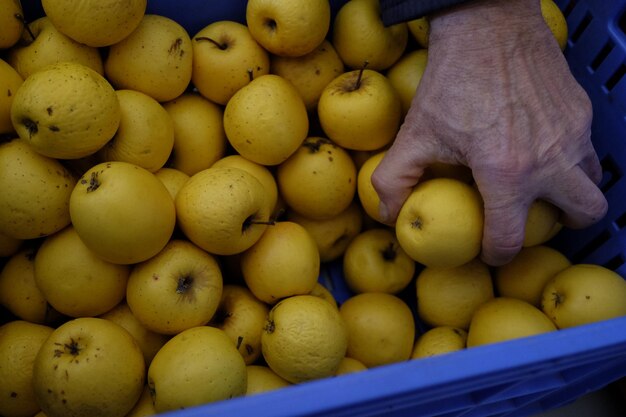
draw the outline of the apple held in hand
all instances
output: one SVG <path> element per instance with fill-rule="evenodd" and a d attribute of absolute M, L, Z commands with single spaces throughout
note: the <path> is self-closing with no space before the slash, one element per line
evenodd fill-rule
<path fill-rule="evenodd" d="M 448 178 L 435 178 L 418 183 L 404 203 L 400 211 L 395 224 L 396 234 L 402 248 L 416 261 L 426 266 L 437 267 L 455 267 L 465 264 L 480 254 L 484 220 L 482 199 L 477 189 L 459 180 Z"/>
<path fill-rule="evenodd" d="M 70 217 L 76 231 L 87 247 L 104 259 L 112 263 L 127 264 L 141 262 L 155 255 L 165 247 L 173 232 L 176 221 L 174 202 L 167 189 L 154 174 L 136 165 L 120 161 L 99 163 L 91 168 L 79 179 L 70 196 Z"/>

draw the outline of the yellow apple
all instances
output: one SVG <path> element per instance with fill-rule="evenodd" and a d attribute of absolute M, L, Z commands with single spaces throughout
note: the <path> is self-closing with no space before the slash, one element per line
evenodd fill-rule
<path fill-rule="evenodd" d="M 246 365 L 254 364 L 261 355 L 261 337 L 266 318 L 270 308 L 267 304 L 256 298 L 248 288 L 242 285 L 229 284 L 224 286 L 221 299 L 216 313 L 209 324 L 223 330 L 231 339 L 244 359 Z"/>
<path fill-rule="evenodd" d="M 247 387 L 246 394 L 247 396 L 282 388 L 292 384 L 277 374 L 265 365 L 253 365 L 247 365 Z"/>
<path fill-rule="evenodd" d="M 32 384 L 33 380 L 33 367 L 36 355 L 44 342 L 53 332 L 54 328 L 21 320 L 15 320 L 0 325 L 0 414 L 4 417 L 16 417 L 31 416 L 40 411 L 40 407 L 36 400 Z"/>
<path fill-rule="evenodd" d="M 200 30 L 192 39 L 193 59 L 192 82 L 201 95 L 215 103 L 225 105 L 234 93 L 254 79 L 270 72 L 270 60 L 268 52 L 254 39 L 246 25 L 238 22 L 227 20 L 221 20 L 212 23 Z"/>
<path fill-rule="evenodd" d="M 136 165 L 120 161 L 113 161 L 96 164 L 81 177 L 72 191 L 70 198 L 70 214 L 72 223 L 84 244 L 100 257 L 112 263 L 131 264 L 149 259 L 164 248 L 173 233 L 176 221 L 176 215 L 174 203 L 168 191 L 160 180 L 152 173 Z"/>
<path fill-rule="evenodd" d="M 430 329 L 419 336 L 416 341 L 411 355 L 411 359 L 415 359 L 424 358 L 447 353 L 458 351 L 466 348 L 467 334 L 466 330 L 450 326 L 439 326 Z"/>
<path fill-rule="evenodd" d="M 5 91 L 6 94 L 0 94 L 0 134 L 8 134 L 14 132 L 15 130 L 11 120 L 11 106 L 16 92 L 23 82 L 23 79 L 17 71 L 8 63 L 2 59 L 0 59 L 0 91 Z"/>
<path fill-rule="evenodd" d="M 518 299 L 505 297 L 495 297 L 477 308 L 472 317 L 467 336 L 467 348 L 500 342 L 556 331 L 557 327 L 540 309 L 524 301 Z"/>
<path fill-rule="evenodd" d="M 543 290 L 548 281 L 558 273 L 571 265 L 570 260 L 562 253 L 556 249 L 542 244 L 530 247 L 523 247 L 511 261 L 494 269 L 494 281 L 498 294 L 502 296 L 521 299 L 537 307 L 540 306 Z"/>
<path fill-rule="evenodd" d="M 363 224 L 363 217 L 361 209 L 357 201 L 353 201 L 345 210 L 333 217 L 326 219 L 313 219 L 303 216 L 292 210 L 288 210 L 286 214 L 286 219 L 292 221 L 301 225 L 309 232 L 316 242 L 320 256 L 320 262 L 329 262 L 342 256 L 350 242 L 361 232 Z"/>
<path fill-rule="evenodd" d="M 467 330 L 475 311 L 484 303 L 494 298 L 494 292 L 491 273 L 489 267 L 479 259 L 475 258 L 464 264 L 454 267 L 424 267 L 417 276 L 415 284 L 417 303 L 417 313 L 420 319 L 429 326 L 451 326 Z"/>
<path fill-rule="evenodd" d="M 67 321 L 55 329 L 42 345 L 35 358 L 33 373 L 33 384 L 36 400 L 47 417 L 82 417 L 86 415 L 108 417 L 123 417 L 131 410 L 141 395 L 145 379 L 145 365 L 142 353 L 133 337 L 122 327 L 108 320 L 91 317 L 84 317 Z"/>
<path fill-rule="evenodd" d="M 267 167 L 247 159 L 240 155 L 236 154 L 232 154 L 221 158 L 212 165 L 212 168 L 225 167 L 239 168 L 252 174 L 263 186 L 266 192 L 270 207 L 273 213 L 277 209 L 278 203 L 278 187 L 273 172 Z"/>
<path fill-rule="evenodd" d="M 273 54 L 285 56 L 300 56 L 310 53 L 323 42 L 329 32 L 331 17 L 331 9 L 329 0 L 248 0 L 246 7 L 246 23 L 253 37 L 267 50 Z"/>
<path fill-rule="evenodd" d="M 72 190 L 76 182 L 76 178 L 57 160 L 42 155 L 36 152 L 23 139 L 16 139 L 0 144 L 0 200 L 0 233 L 18 239 L 32 239 L 52 234 L 62 229 L 70 223 L 69 202 Z"/>
<path fill-rule="evenodd" d="M 122 301 L 112 309 L 98 317 L 109 320 L 117 324 L 127 330 L 134 338 L 141 350 L 147 367 L 150 363 L 155 355 L 170 337 L 149 330 L 137 319 L 126 302 Z"/>
<path fill-rule="evenodd" d="M 396 90 L 401 100 L 403 116 L 407 114 L 417 90 L 426 66 L 428 57 L 428 53 L 427 49 L 418 49 L 406 53 L 387 70 L 386 75 L 389 80 Z"/>
<path fill-rule="evenodd" d="M 75 159 L 87 156 L 97 151 L 113 137 L 119 125 L 120 119 L 120 106 L 112 85 L 102 76 L 87 66 L 73 62 L 60 62 L 41 69 L 27 78 L 15 94 L 11 108 L 11 117 L 14 128 L 20 137 L 31 145 L 38 152 L 49 157 L 63 159 Z"/>
<path fill-rule="evenodd" d="M 286 160 L 277 166 L 276 177 L 279 191 L 288 207 L 306 217 L 313 219 L 328 219 L 336 216 L 345 210 L 353 201 L 356 191 L 356 168 L 352 159 L 347 151 L 325 137 L 310 137 L 305 139 L 299 148 Z"/>
<path fill-rule="evenodd" d="M 373 70 L 363 68 L 344 73 L 333 80 L 324 88 L 318 103 L 317 111 L 321 127 L 329 139 L 345 149 L 366 151 L 379 149 L 389 144 L 394 140 L 400 125 L 402 114 L 402 104 L 397 92 L 387 77 L 381 73 Z"/>
<path fill-rule="evenodd" d="M 270 59 L 270 72 L 286 79 L 294 85 L 302 97 L 309 112 L 315 111 L 321 94 L 326 85 L 335 78 L 344 72 L 344 65 L 332 44 L 328 40 L 324 40 L 316 49 L 306 55 L 295 57 L 272 55 Z"/>
<path fill-rule="evenodd" d="M 175 201 L 178 223 L 186 237 L 204 250 L 217 255 L 233 255 L 244 251 L 252 246 L 261 237 L 270 221 L 270 203 L 264 188 L 254 175 L 242 169 L 227 167 L 219 167 L 206 169 L 193 175 L 179 191 Z"/>
<path fill-rule="evenodd" d="M 380 227 L 360 232 L 348 245 L 343 256 L 342 265 L 345 282 L 354 293 L 377 292 L 396 294 L 405 289 L 413 280 L 416 267 L 415 261 L 406 254 L 399 244 L 392 229 Z"/>
<path fill-rule="evenodd" d="M 332 292 L 318 280 L 316 284 L 309 294 L 310 295 L 318 297 L 325 300 L 330 303 L 333 307 L 338 309 L 339 305 L 337 301 Z"/>
<path fill-rule="evenodd" d="M 149 388 L 146 383 L 139 399 L 135 405 L 129 413 L 124 417 L 146 417 L 155 415 L 156 413 Z M 45 415 L 43 416 L 34 416 L 37 417 L 46 417 Z"/>
<path fill-rule="evenodd" d="M 172 239 L 163 250 L 148 260 L 134 266 L 130 275 L 126 291 L 126 300 L 135 317 L 148 329 L 157 333 L 173 335 L 192 327 L 207 324 L 216 312 L 221 298 L 223 285 L 221 270 L 215 257 L 186 240 Z"/>
<path fill-rule="evenodd" d="M 191 177 L 184 172 L 174 168 L 164 167 L 153 173 L 165 186 L 173 199 L 175 199 L 179 191 L 182 187 L 187 181 Z"/>
<path fill-rule="evenodd" d="M 371 182 L 371 177 L 374 171 L 385 155 L 387 151 L 382 151 L 372 154 L 364 161 L 357 174 L 357 191 L 358 199 L 363 209 L 368 216 L 377 222 L 384 224 L 379 211 L 380 199 Z"/>
<path fill-rule="evenodd" d="M 171 338 L 156 354 L 148 370 L 148 383 L 156 413 L 185 408 L 245 395 L 247 380 L 246 365 L 235 345 L 223 330 L 209 326 L 199 326 L 185 330 Z"/>
<path fill-rule="evenodd" d="M 551 31 L 561 50 L 564 50 L 567 45 L 568 33 L 568 28 L 567 21 L 562 11 L 556 3 L 552 0 L 541 0 L 540 4 L 541 8 L 541 12 L 545 22 Z"/>
<path fill-rule="evenodd" d="M 31 31 L 23 33 L 21 41 L 8 51 L 7 60 L 25 80 L 31 74 L 48 65 L 60 62 L 76 62 L 89 67 L 100 74 L 104 75 L 103 61 L 98 49 L 78 42 L 60 32 L 47 16 L 43 16 L 27 24 Z"/>
<path fill-rule="evenodd" d="M 288 221 L 279 221 L 267 229 L 255 244 L 241 255 L 241 268 L 244 280 L 251 292 L 259 299 L 269 304 L 273 304 L 285 297 L 310 293 L 317 282 L 320 270 L 320 263 L 319 252 L 313 238 L 303 227 L 296 223 Z"/>
<path fill-rule="evenodd" d="M 107 312 L 124 299 L 130 268 L 126 265 L 113 264 L 100 258 L 83 243 L 72 225 L 46 238 L 37 252 L 34 266 L 35 282 L 45 298 L 56 310 L 69 317 L 83 317 L 94 316 Z"/>
<path fill-rule="evenodd" d="M 0 3 L 0 25 L 3 29 L 0 33 L 0 49 L 6 49 L 12 47 L 19 40 L 24 28 L 24 15 L 20 0 L 2 0 Z"/>
<path fill-rule="evenodd" d="M 190 37 L 183 26 L 168 17 L 152 14 L 145 14 L 136 29 L 122 40 L 110 46 L 104 65 L 106 76 L 116 89 L 130 89 L 139 91 L 149 95 L 160 102 L 172 100 L 185 92 L 191 80 L 193 55 Z"/>
<path fill-rule="evenodd" d="M 363 363 L 356 359 L 346 356 L 342 360 L 338 369 L 336 373 L 337 376 L 367 370 L 367 367 Z"/>
<path fill-rule="evenodd" d="M 370 292 L 353 295 L 342 303 L 339 310 L 341 316 L 348 329 L 348 347 L 346 355 L 359 361 L 368 368 L 405 361 L 409 359 L 412 351 L 415 335 L 415 321 L 412 311 L 403 299 L 391 294 Z"/>
<path fill-rule="evenodd" d="M 626 316 L 626 281 L 618 273 L 600 265 L 588 264 L 574 264 L 560 271 L 547 282 L 543 289 L 540 307 L 544 313 L 551 318 L 558 328 L 566 328 Z"/>
<path fill-rule="evenodd" d="M 560 230 L 562 225 L 559 222 L 561 211 L 558 207 L 544 200 L 539 199 L 534 201 L 529 208 L 525 225 L 523 247 L 529 247 L 544 244 L 556 234 Z"/>
<path fill-rule="evenodd" d="M 395 224 L 397 238 L 403 249 L 416 261 L 426 266 L 441 267 L 454 267 L 462 265 L 472 260 L 480 253 L 484 221 L 482 199 L 477 189 L 468 184 L 456 179 L 446 178 L 434 178 L 417 184 L 401 208 Z"/>
<path fill-rule="evenodd" d="M 256 78 L 236 92 L 226 105 L 224 112 L 224 127 L 228 141 L 239 154 L 253 161 L 263 165 L 277 165 L 283 162 L 297 150 L 308 134 L 309 122 L 307 111 L 303 100 L 296 89 L 289 81 L 275 74 L 267 74 Z"/>
<path fill-rule="evenodd" d="M 121 41 L 133 32 L 139 24 L 146 11 L 147 0 L 133 0 L 121 2 L 117 0 L 84 0 L 79 4 L 71 0 L 42 0 L 42 5 L 45 13 L 59 30 L 76 41 L 94 47 L 101 47 L 113 45 Z"/>
<path fill-rule="evenodd" d="M 310 295 L 294 295 L 279 301 L 269 312 L 261 339 L 263 358 L 272 371 L 284 379 L 295 384 L 334 376 L 342 360 L 345 356 L 348 343 L 348 332 L 345 324 L 337 308 L 321 298 Z"/>
<path fill-rule="evenodd" d="M 60 317 L 47 302 L 41 291 L 38 287 L 35 280 L 34 265 L 36 252 L 35 248 L 26 247 L 8 258 L 0 273 L 0 305 L 4 307 L 11 313 L 20 319 L 33 323 L 42 324 L 48 324 L 53 322 L 53 320 Z"/>
<path fill-rule="evenodd" d="M 385 27 L 381 17 L 379 0 L 352 0 L 345 3 L 339 10 L 333 23 L 332 42 L 346 66 L 353 69 L 362 67 L 366 65 L 373 70 L 382 71 L 392 66 L 403 54 L 408 42 L 408 28 L 406 23 L 401 23 Z"/>
<path fill-rule="evenodd" d="M 222 107 L 197 93 L 187 92 L 173 100 L 163 103 L 163 106 L 172 118 L 174 125 L 174 145 L 167 166 L 181 171 L 190 176 L 204 169 L 211 167 L 214 163 L 226 154 L 227 142 L 223 124 L 223 111 Z"/>
<path fill-rule="evenodd" d="M 168 160 L 174 146 L 174 126 L 172 118 L 159 102 L 150 96 L 139 91 L 123 89 L 116 91 L 121 115 L 119 126 L 114 136 L 98 152 L 101 161 L 125 161 L 142 167 L 149 171 L 154 172 L 163 167 Z"/>
<path fill-rule="evenodd" d="M 407 25 L 410 33 L 419 45 L 423 48 L 428 48 L 429 44 L 430 21 L 428 16 L 422 16 L 422 17 L 411 20 L 407 22 Z"/>

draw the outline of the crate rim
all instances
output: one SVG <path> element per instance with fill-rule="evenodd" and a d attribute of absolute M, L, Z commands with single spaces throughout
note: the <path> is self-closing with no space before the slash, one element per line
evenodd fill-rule
<path fill-rule="evenodd" d="M 160 414 L 165 417 L 189 417 L 213 415 L 232 415 L 252 409 L 259 410 L 260 416 L 291 417 L 298 415 L 318 415 L 373 403 L 423 390 L 430 400 L 449 397 L 451 388 L 458 389 L 459 385 L 470 386 L 472 391 L 518 381 L 520 372 L 535 376 L 555 373 L 572 367 L 601 360 L 623 357 L 626 364 L 626 316 L 512 340 L 464 349 L 453 353 L 395 363 L 368 369 L 367 371 L 316 380 L 250 396 L 245 396 Z M 525 354 L 513 356 L 501 355 L 514 345 L 516 351 Z M 293 408 L 286 406 L 291 403 L 304 413 L 295 413 Z M 585 340 L 585 345 L 570 342 Z M 404 378 L 397 378 L 399 369 Z M 476 383 L 476 377 L 480 377 L 480 383 Z"/>

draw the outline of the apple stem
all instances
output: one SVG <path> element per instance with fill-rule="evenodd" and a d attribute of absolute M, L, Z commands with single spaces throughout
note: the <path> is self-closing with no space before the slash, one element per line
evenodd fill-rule
<path fill-rule="evenodd" d="M 304 142 L 302 146 L 309 149 L 310 153 L 314 153 L 318 152 L 320 148 L 325 141 L 320 138 L 319 140 L 312 141 L 308 141 Z"/>
<path fill-rule="evenodd" d="M 207 37 L 198 37 L 194 39 L 197 41 L 208 41 L 212 43 L 216 46 L 221 50 L 223 50 L 227 49 L 227 45 L 225 44 L 220 43 L 211 38 Z"/>
<path fill-rule="evenodd" d="M 28 23 L 23 15 L 19 13 L 17 13 L 13 16 L 17 19 L 23 24 L 26 30 L 33 41 L 35 40 L 35 37 L 28 24 Z"/>
<path fill-rule="evenodd" d="M 247 69 L 247 72 L 249 77 L 249 81 L 252 82 L 254 78 L 254 74 L 252 69 Z"/>
<path fill-rule="evenodd" d="M 359 71 L 358 76 L 356 81 L 354 90 L 356 90 L 360 88 L 362 80 L 363 73 L 369 63 L 369 61 L 365 61 L 363 66 Z"/>

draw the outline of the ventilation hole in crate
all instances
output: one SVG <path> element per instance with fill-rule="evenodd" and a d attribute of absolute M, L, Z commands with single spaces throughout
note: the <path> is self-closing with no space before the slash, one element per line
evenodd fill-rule
<path fill-rule="evenodd" d="M 602 265 L 605 267 L 614 271 L 615 271 L 621 267 L 624 263 L 624 262 L 623 258 L 619 255 L 617 255 Z"/>
<path fill-rule="evenodd" d="M 626 227 L 626 213 L 623 213 L 622 215 L 617 218 L 614 222 L 615 225 L 617 229 L 622 229 Z"/>
<path fill-rule="evenodd" d="M 621 31 L 626 34 L 626 13 L 622 13 L 622 14 L 618 22 L 618 26 Z"/>
<path fill-rule="evenodd" d="M 591 70 L 594 71 L 598 69 L 598 68 L 611 52 L 615 46 L 613 42 L 609 40 L 600 51 L 592 61 L 590 65 Z"/>
<path fill-rule="evenodd" d="M 619 166 L 615 161 L 612 156 L 608 155 L 600 161 L 603 172 L 603 178 L 600 184 L 600 188 L 605 194 L 623 175 L 623 174 Z"/>
<path fill-rule="evenodd" d="M 569 15 L 577 4 L 577 0 L 573 0 L 569 2 L 562 8 L 562 11 L 565 17 L 569 16 Z"/>
<path fill-rule="evenodd" d="M 622 63 L 616 71 L 609 78 L 604 85 L 607 90 L 610 91 L 617 85 L 626 74 L 626 64 Z"/>
<path fill-rule="evenodd" d="M 571 38 L 572 42 L 576 42 L 587 28 L 593 19 L 591 14 L 588 11 L 583 18 L 580 23 L 572 32 Z"/>
<path fill-rule="evenodd" d="M 591 254 L 595 251 L 608 240 L 611 236 L 608 231 L 604 230 L 597 236 L 588 242 L 587 244 L 571 257 L 572 263 L 580 263 Z"/>

